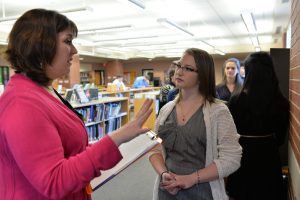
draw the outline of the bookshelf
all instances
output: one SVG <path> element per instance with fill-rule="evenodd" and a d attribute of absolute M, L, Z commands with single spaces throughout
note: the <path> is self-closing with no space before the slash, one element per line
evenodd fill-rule
<path fill-rule="evenodd" d="M 134 115 L 136 115 L 141 108 L 143 104 L 147 98 L 152 99 L 153 99 L 153 103 L 152 106 L 153 112 L 152 112 L 147 120 L 144 125 L 149 128 L 152 128 L 150 129 L 154 130 L 156 118 L 156 116 L 158 113 L 159 103 L 158 99 L 159 93 L 159 91 L 147 91 L 149 92 L 136 93 L 134 96 Z"/>
<path fill-rule="evenodd" d="M 0 66 L 0 85 L 6 85 L 8 81 L 10 76 L 9 71 L 9 67 L 5 66 Z"/>
<path fill-rule="evenodd" d="M 128 103 L 129 110 L 134 107 L 134 95 L 138 93 L 153 92 L 158 92 L 160 91 L 160 87 L 145 87 L 147 88 L 132 89 L 121 91 L 101 91 L 98 93 L 102 96 L 107 96 L 111 97 L 115 96 L 122 97 L 127 97 L 129 100 L 129 105 Z"/>
<path fill-rule="evenodd" d="M 90 77 L 90 73 L 88 72 L 80 72 L 80 83 L 82 84 L 86 84 L 91 82 Z"/>
<path fill-rule="evenodd" d="M 88 134 L 89 143 L 91 144 L 99 140 L 106 135 L 115 130 L 126 124 L 129 120 L 128 99 L 127 97 L 105 97 L 99 100 L 94 100 L 87 103 L 72 103 L 72 106 L 80 113 L 84 116 L 84 121 Z"/>

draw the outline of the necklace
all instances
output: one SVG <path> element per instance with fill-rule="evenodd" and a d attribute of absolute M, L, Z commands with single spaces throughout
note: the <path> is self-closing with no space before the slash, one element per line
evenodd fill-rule
<path fill-rule="evenodd" d="M 180 102 L 178 103 L 180 110 L 181 118 L 182 122 L 186 122 L 186 116 L 189 114 L 190 110 L 187 110 L 187 112 L 185 114 L 182 106 L 182 103 Z"/>
<path fill-rule="evenodd" d="M 194 106 L 190 109 L 186 109 L 186 110 L 185 114 L 184 111 L 181 100 L 178 104 L 180 111 L 180 115 L 182 116 L 179 116 L 182 122 L 185 123 L 191 112 L 196 110 L 202 105 L 202 102 L 193 104 L 189 104 L 192 105 L 196 105 Z"/>

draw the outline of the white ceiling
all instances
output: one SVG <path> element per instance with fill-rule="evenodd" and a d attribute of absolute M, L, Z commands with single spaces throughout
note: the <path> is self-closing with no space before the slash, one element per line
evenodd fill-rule
<path fill-rule="evenodd" d="M 216 49 L 226 53 L 243 53 L 255 51 L 255 47 L 252 43 L 250 36 L 258 36 L 260 50 L 269 51 L 270 48 L 283 47 L 283 35 L 288 26 L 290 17 L 290 9 L 291 5 L 289 0 L 131 0 L 140 2 L 145 6 L 145 10 L 140 8 L 129 1 L 125 0 L 22 0 L 1 0 L 0 21 L 0 43 L 5 43 L 8 34 L 14 21 L 4 21 L 2 20 L 16 18 L 26 11 L 33 8 L 44 8 L 57 10 L 62 12 L 76 23 L 80 31 L 78 37 L 74 42 L 81 55 L 86 55 L 109 58 L 126 59 L 142 57 L 150 58 L 159 57 L 179 57 L 185 48 L 196 47 L 204 49 L 213 54 L 217 53 Z M 257 32 L 253 34 L 249 33 L 241 17 L 241 12 L 251 12 L 254 17 L 257 29 Z M 193 34 L 193 36 L 182 34 L 175 30 L 166 27 L 157 21 L 160 18 L 167 18 L 182 28 Z M 91 30 L 112 27 L 121 27 L 124 26 L 128 29 L 110 31 L 100 32 L 90 31 L 90 34 L 83 34 L 85 30 Z M 77 9 L 87 9 L 83 11 L 65 13 L 66 10 L 74 10 Z"/>

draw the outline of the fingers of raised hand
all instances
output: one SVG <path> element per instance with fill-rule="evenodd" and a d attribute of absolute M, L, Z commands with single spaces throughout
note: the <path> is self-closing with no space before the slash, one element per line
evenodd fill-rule
<path fill-rule="evenodd" d="M 145 114 L 150 108 L 151 110 L 151 106 L 153 102 L 153 99 L 146 99 L 141 108 L 140 107 L 140 111 L 137 113 L 136 118 L 137 118 L 141 117 L 139 116 Z"/>
<path fill-rule="evenodd" d="M 138 113 L 136 117 L 136 121 L 137 119 L 139 124 L 141 127 L 148 118 L 152 112 L 154 110 L 151 107 L 151 106 L 153 102 L 153 100 L 151 99 L 146 99 L 146 100 L 142 107 Z"/>

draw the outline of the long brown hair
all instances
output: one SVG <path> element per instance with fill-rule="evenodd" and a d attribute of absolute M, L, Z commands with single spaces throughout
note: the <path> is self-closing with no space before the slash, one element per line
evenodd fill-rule
<path fill-rule="evenodd" d="M 199 82 L 200 82 L 199 87 L 199 91 L 201 95 L 203 95 L 204 99 L 209 101 L 210 102 L 214 102 L 216 97 L 215 80 L 215 75 L 214 62 L 212 57 L 210 54 L 203 50 L 195 48 L 189 48 L 183 53 L 193 56 L 196 64 Z"/>

